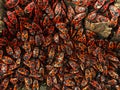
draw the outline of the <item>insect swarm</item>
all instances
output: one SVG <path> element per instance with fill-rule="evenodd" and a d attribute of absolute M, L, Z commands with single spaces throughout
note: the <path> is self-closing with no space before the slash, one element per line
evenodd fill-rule
<path fill-rule="evenodd" d="M 6 10 L 3 21 L 6 27 L 2 32 L 2 36 L 0 38 L 0 90 L 18 90 L 23 88 L 26 90 L 40 90 L 41 84 L 45 83 L 50 90 L 110 90 L 112 89 L 119 90 L 120 86 L 120 71 L 119 73 L 120 65 L 120 55 L 119 57 L 120 49 L 120 42 L 112 41 L 108 38 L 109 39 L 103 39 L 99 37 L 96 33 L 85 28 L 85 21 L 92 23 L 96 23 L 107 22 L 116 34 L 119 37 L 120 26 L 119 22 L 120 18 L 120 11 L 118 7 L 114 6 L 115 0 L 54 0 L 5 0 L 4 8 L 5 6 Z"/>

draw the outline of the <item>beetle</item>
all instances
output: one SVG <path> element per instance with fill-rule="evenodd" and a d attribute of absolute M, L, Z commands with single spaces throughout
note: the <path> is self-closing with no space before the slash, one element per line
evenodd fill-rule
<path fill-rule="evenodd" d="M 78 70 L 79 69 L 79 65 L 75 62 L 74 61 L 70 61 L 68 62 L 70 66 L 71 66 L 73 70 Z"/>
<path fill-rule="evenodd" d="M 31 13 L 35 7 L 35 3 L 34 2 L 30 2 L 24 9 L 24 12 L 27 13 Z"/>
<path fill-rule="evenodd" d="M 52 40 L 52 36 L 51 35 L 47 35 L 49 36 L 45 37 L 45 40 L 43 45 L 45 46 L 49 46 L 47 45 L 51 44 Z"/>
<path fill-rule="evenodd" d="M 57 25 L 56 26 L 59 30 L 64 29 L 66 28 L 67 30 L 66 25 L 66 23 L 60 22 L 55 24 Z"/>
<path fill-rule="evenodd" d="M 40 90 L 39 87 L 39 85 L 38 80 L 34 80 L 33 82 L 32 89 L 35 90 Z"/>
<path fill-rule="evenodd" d="M 87 17 L 87 20 L 91 21 L 95 21 L 95 19 L 97 16 L 97 11 L 95 10 L 91 12 L 90 12 Z"/>
<path fill-rule="evenodd" d="M 32 52 L 28 52 L 30 53 L 25 53 L 23 57 L 23 58 L 25 61 L 30 59 L 32 55 Z"/>
<path fill-rule="evenodd" d="M 25 77 L 24 80 L 26 86 L 28 86 L 32 85 L 33 81 L 32 78 Z"/>
<path fill-rule="evenodd" d="M 48 7 L 49 3 L 49 1 L 47 0 L 41 0 L 43 1 L 38 0 L 39 4 L 38 4 L 41 9 L 42 7 L 42 10 L 44 10 Z M 41 4 L 41 2 L 42 2 L 42 3 Z"/>
<path fill-rule="evenodd" d="M 6 49 L 7 54 L 9 55 L 13 55 L 13 48 L 11 46 L 7 46 Z"/>
<path fill-rule="evenodd" d="M 10 82 L 14 85 L 18 82 L 18 79 L 16 78 L 10 78 Z"/>
<path fill-rule="evenodd" d="M 62 18 L 61 17 L 60 15 L 56 15 L 53 19 L 53 22 L 56 23 L 60 22 Z"/>
<path fill-rule="evenodd" d="M 94 4 L 94 8 L 97 10 L 101 8 L 104 4 L 106 0 L 96 0 L 98 1 Z"/>
<path fill-rule="evenodd" d="M 118 7 L 114 6 L 115 5 L 110 5 L 109 8 L 110 12 L 113 18 L 114 17 L 119 17 L 120 15 L 120 13 Z"/>
<path fill-rule="evenodd" d="M 8 69 L 8 65 L 3 63 L 0 63 L 0 73 L 2 74 L 6 73 Z"/>
<path fill-rule="evenodd" d="M 40 26 L 39 25 L 39 24 L 34 23 L 36 22 L 32 22 L 32 29 L 36 31 L 39 30 L 39 33 L 42 33 L 42 30 Z"/>
<path fill-rule="evenodd" d="M 92 80 L 90 83 L 91 85 L 97 89 L 101 90 L 102 88 L 97 81 Z"/>
<path fill-rule="evenodd" d="M 69 4 L 68 9 L 67 16 L 69 20 L 72 20 L 74 18 L 75 14 L 75 12 L 72 6 L 70 5 Z"/>
<path fill-rule="evenodd" d="M 19 73 L 26 76 L 29 75 L 29 71 L 27 69 L 23 68 L 19 68 L 17 69 L 18 73 Z"/>
<path fill-rule="evenodd" d="M 37 47 L 36 46 L 33 50 L 33 57 L 37 58 L 39 54 L 39 48 Z"/>
<path fill-rule="evenodd" d="M 29 0 L 19 0 L 20 2 L 19 3 L 24 6 L 25 5 L 29 3 Z"/>
<path fill-rule="evenodd" d="M 63 82 L 65 86 L 75 86 L 75 82 L 71 80 L 67 79 L 69 80 L 64 80 L 64 82 Z"/>
<path fill-rule="evenodd" d="M 17 24 L 18 20 L 17 22 L 17 18 L 15 14 L 13 13 L 15 12 L 7 11 L 7 16 L 9 20 L 12 24 Z"/>
<path fill-rule="evenodd" d="M 53 48 L 49 49 L 48 57 L 49 59 L 53 59 L 55 54 L 55 49 L 52 47 Z"/>
<path fill-rule="evenodd" d="M 115 62 L 119 62 L 119 60 L 115 55 L 107 54 L 106 57 L 107 59 L 112 61 Z"/>
<path fill-rule="evenodd" d="M 13 90 L 18 90 L 19 87 L 18 84 L 15 84 Z"/>
<path fill-rule="evenodd" d="M 24 12 L 22 8 L 18 5 L 15 7 L 15 11 L 16 15 L 21 16 L 25 15 L 24 14 Z"/>
<path fill-rule="evenodd" d="M 15 72 L 11 71 L 7 71 L 7 72 L 3 74 L 3 77 L 6 77 L 13 74 Z"/>
<path fill-rule="evenodd" d="M 33 21 L 34 22 L 38 24 L 39 24 L 39 20 L 42 15 L 42 12 L 37 4 L 35 6 L 35 10 L 34 11 L 35 15 Z"/>
<path fill-rule="evenodd" d="M 35 40 L 34 36 L 30 36 L 29 38 L 29 42 L 32 46 L 33 45 L 35 44 Z"/>
<path fill-rule="evenodd" d="M 85 79 L 88 80 L 92 80 L 92 74 L 89 69 L 85 69 Z"/>
<path fill-rule="evenodd" d="M 18 65 L 14 62 L 14 63 L 8 66 L 9 69 L 7 70 L 11 71 L 14 70 L 20 66 Z"/>
<path fill-rule="evenodd" d="M 57 15 L 61 14 L 62 8 L 61 3 L 57 3 L 55 7 L 55 11 L 54 9 L 55 15 Z"/>
<path fill-rule="evenodd" d="M 42 23 L 43 27 L 50 26 L 52 22 L 51 22 L 50 18 L 46 15 L 43 20 Z"/>
<path fill-rule="evenodd" d="M 40 46 L 42 43 L 43 45 L 43 43 L 45 39 L 43 35 L 44 34 L 37 35 L 36 33 L 35 38 L 35 44 L 36 46 Z"/>
<path fill-rule="evenodd" d="M 49 73 L 50 76 L 55 76 L 57 74 L 58 70 L 57 68 L 53 68 Z"/>
<path fill-rule="evenodd" d="M 15 58 L 19 58 L 21 54 L 21 50 L 20 47 L 16 46 L 13 48 L 14 52 L 14 56 Z"/>
<path fill-rule="evenodd" d="M 82 6 L 75 6 L 75 12 L 78 13 L 86 12 L 86 7 Z"/>
<path fill-rule="evenodd" d="M 20 0 L 6 0 L 5 5 L 7 8 L 13 8 L 18 5 L 18 2 L 19 4 Z"/>
<path fill-rule="evenodd" d="M 3 57 L 2 61 L 6 64 L 12 64 L 14 61 L 11 57 L 7 56 L 3 56 Z"/>
<path fill-rule="evenodd" d="M 116 85 L 117 84 L 117 80 L 115 79 L 111 79 L 113 80 L 108 80 L 107 84 L 108 83 L 110 85 Z"/>
<path fill-rule="evenodd" d="M 25 42 L 22 44 L 22 48 L 27 52 L 31 52 L 31 47 L 30 42 Z"/>
<path fill-rule="evenodd" d="M 55 27 L 53 26 L 49 26 L 47 29 L 48 34 L 52 34 L 55 30 Z"/>
<path fill-rule="evenodd" d="M 86 44 L 87 39 L 86 41 L 86 35 L 84 34 L 80 37 L 78 37 L 77 41 L 81 42 L 85 44 Z"/>
<path fill-rule="evenodd" d="M 22 62 L 31 69 L 35 69 L 35 62 L 33 61 L 25 60 L 27 61 Z"/>
<path fill-rule="evenodd" d="M 98 22 L 110 22 L 109 18 L 106 17 L 102 15 L 97 15 L 96 20 Z"/>
<path fill-rule="evenodd" d="M 27 41 L 28 39 L 28 31 L 27 30 L 23 30 L 22 34 L 21 35 L 21 40 L 23 41 Z"/>
<path fill-rule="evenodd" d="M 110 21 L 110 25 L 113 27 L 116 27 L 118 23 L 118 17 L 112 17 Z"/>
<path fill-rule="evenodd" d="M 9 78 L 5 78 L 2 82 L 1 85 L 3 88 L 1 89 L 6 90 L 7 89 L 9 82 Z"/>
<path fill-rule="evenodd" d="M 108 44 L 108 49 L 115 49 L 117 47 L 117 43 L 112 41 L 111 40 Z"/>
<path fill-rule="evenodd" d="M 86 13 L 84 12 L 82 13 L 78 13 L 80 14 L 75 15 L 72 21 L 72 25 L 73 24 L 79 23 L 84 17 L 85 19 Z"/>
<path fill-rule="evenodd" d="M 84 79 L 81 81 L 81 86 L 84 87 L 88 84 L 88 80 Z"/>
<path fill-rule="evenodd" d="M 46 81 L 48 86 L 52 86 L 53 83 L 52 78 L 52 77 L 48 75 Z"/>
<path fill-rule="evenodd" d="M 13 23 L 10 23 L 7 17 L 4 17 L 3 20 L 7 26 L 8 30 L 9 31 L 11 35 L 15 35 L 16 31 L 17 30 L 13 27 L 15 26 L 11 24 Z"/>
<path fill-rule="evenodd" d="M 54 18 L 54 12 L 50 5 L 47 5 L 49 6 L 45 9 L 47 10 L 45 10 L 51 20 L 52 19 Z"/>

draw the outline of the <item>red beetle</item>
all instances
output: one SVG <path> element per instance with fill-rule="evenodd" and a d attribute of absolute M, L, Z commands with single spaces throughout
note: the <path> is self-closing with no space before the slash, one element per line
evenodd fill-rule
<path fill-rule="evenodd" d="M 49 73 L 50 76 L 55 76 L 56 73 L 57 75 L 58 69 L 57 68 L 53 68 Z"/>
<path fill-rule="evenodd" d="M 97 81 L 91 81 L 90 84 L 98 90 L 101 90 L 102 88 Z"/>
<path fill-rule="evenodd" d="M 0 48 L 3 48 L 1 47 L 6 45 L 8 41 L 6 39 L 2 38 L 0 38 Z"/>
<path fill-rule="evenodd" d="M 27 13 L 31 13 L 33 10 L 35 6 L 35 4 L 36 3 L 32 2 L 30 3 L 24 8 L 24 12 Z"/>
<path fill-rule="evenodd" d="M 71 66 L 73 70 L 75 70 L 79 69 L 79 65 L 75 62 L 74 61 L 70 61 L 68 62 L 70 66 Z"/>
<path fill-rule="evenodd" d="M 25 53 L 23 57 L 24 60 L 29 60 L 31 58 L 32 54 L 32 52 L 28 53 Z"/>
<path fill-rule="evenodd" d="M 14 56 L 15 58 L 19 58 L 21 53 L 21 51 L 20 47 L 16 46 L 15 48 L 14 46 Z"/>
<path fill-rule="evenodd" d="M 104 7 L 101 7 L 100 11 L 103 12 L 105 12 L 108 8 L 110 3 L 108 3 L 110 2 L 106 3 L 102 6 Z"/>
<path fill-rule="evenodd" d="M 34 80 L 33 83 L 32 89 L 35 90 L 41 90 L 39 88 L 39 84 L 38 80 Z"/>
<path fill-rule="evenodd" d="M 106 0 L 97 0 L 97 1 L 94 6 L 95 9 L 97 10 L 101 8 L 104 4 Z"/>
<path fill-rule="evenodd" d="M 2 61 L 6 64 L 10 64 L 14 63 L 14 61 L 11 57 L 5 56 L 4 55 Z"/>
<path fill-rule="evenodd" d="M 24 75 L 28 75 L 29 73 L 30 72 L 26 69 L 24 68 L 20 68 L 17 70 L 20 74 Z"/>
<path fill-rule="evenodd" d="M 36 5 L 35 8 L 34 12 L 35 14 L 33 21 L 34 22 L 38 24 L 41 16 L 42 16 L 42 10 L 41 12 L 38 6 L 39 5 Z"/>
<path fill-rule="evenodd" d="M 44 10 L 48 7 L 49 1 L 50 0 L 42 0 L 42 6 L 42 10 Z M 41 1 L 41 0 L 37 0 L 40 1 Z"/>
<path fill-rule="evenodd" d="M 118 17 L 115 17 L 115 16 L 111 18 L 110 23 L 111 26 L 116 27 L 118 23 Z"/>
<path fill-rule="evenodd" d="M 13 55 L 13 50 L 11 46 L 7 46 L 6 49 L 7 54 L 12 55 Z"/>
<path fill-rule="evenodd" d="M 60 14 L 61 14 L 62 9 L 61 4 L 62 3 L 57 3 L 56 7 L 55 8 L 55 12 L 54 10 L 55 14 L 55 15 Z"/>
<path fill-rule="evenodd" d="M 54 33 L 54 41 L 55 43 L 59 43 L 59 36 L 57 32 L 55 35 Z"/>
<path fill-rule="evenodd" d="M 26 5 L 29 1 L 30 0 L 18 0 L 21 2 L 18 2 L 22 5 Z"/>
<path fill-rule="evenodd" d="M 10 82 L 14 85 L 18 82 L 18 79 L 16 78 L 10 78 Z"/>
<path fill-rule="evenodd" d="M 17 6 L 20 0 L 6 0 L 5 6 L 8 8 L 12 8 L 16 6 L 16 4 Z"/>
<path fill-rule="evenodd" d="M 77 13 L 81 13 L 86 11 L 86 7 L 80 6 L 75 6 L 75 12 Z"/>
<path fill-rule="evenodd" d="M 89 13 L 87 17 L 87 20 L 93 21 L 97 16 L 97 15 L 96 11 L 93 11 Z"/>
<path fill-rule="evenodd" d="M 54 18 L 54 14 L 53 10 L 50 5 L 45 9 L 47 10 L 45 10 L 51 20 L 52 19 Z"/>
<path fill-rule="evenodd" d="M 118 8 L 119 7 L 113 6 L 115 5 L 110 5 L 109 8 L 110 12 L 113 18 L 114 17 L 119 17 L 120 16 L 120 12 Z"/>
<path fill-rule="evenodd" d="M 22 9 L 18 4 L 15 8 L 15 13 L 19 16 L 23 16 L 24 15 L 24 11 Z"/>
<path fill-rule="evenodd" d="M 9 82 L 9 78 L 5 78 L 2 82 L 0 86 L 1 86 L 4 88 L 1 89 L 1 87 L 0 88 L 1 90 L 5 90 L 7 89 Z"/>
<path fill-rule="evenodd" d="M 35 31 L 39 30 L 40 33 L 42 33 L 42 30 L 40 26 L 34 22 L 32 24 L 32 29 Z"/>
<path fill-rule="evenodd" d="M 79 23 L 84 17 L 85 19 L 86 13 L 84 12 L 82 13 L 80 13 L 75 16 L 72 21 L 73 24 Z"/>
<path fill-rule="evenodd" d="M 112 41 L 111 40 L 108 44 L 108 49 L 112 49 L 111 50 L 116 48 L 117 47 L 117 43 Z"/>
<path fill-rule="evenodd" d="M 110 22 L 109 18 L 102 15 L 97 15 L 96 20 L 98 22 Z"/>
<path fill-rule="evenodd" d="M 16 32 L 15 28 L 9 21 L 5 16 L 3 19 L 3 20 L 7 26 L 8 30 L 9 30 L 10 34 L 14 35 Z"/>
<path fill-rule="evenodd" d="M 52 86 L 53 83 L 52 78 L 52 77 L 48 75 L 46 80 L 48 81 L 46 81 L 48 86 Z"/>
<path fill-rule="evenodd" d="M 24 79 L 25 83 L 25 85 L 29 86 L 32 85 L 33 80 L 31 79 L 33 78 L 29 78 L 25 77 Z"/>
<path fill-rule="evenodd" d="M 28 39 L 28 31 L 27 30 L 23 30 L 22 34 L 21 35 L 21 40 L 23 41 L 27 41 Z"/>
<path fill-rule="evenodd" d="M 7 11 L 7 15 L 9 20 L 12 24 L 17 24 L 17 19 L 14 13 L 15 12 Z"/>
<path fill-rule="evenodd" d="M 71 80 L 65 80 L 64 82 L 65 86 L 75 86 L 75 82 Z"/>

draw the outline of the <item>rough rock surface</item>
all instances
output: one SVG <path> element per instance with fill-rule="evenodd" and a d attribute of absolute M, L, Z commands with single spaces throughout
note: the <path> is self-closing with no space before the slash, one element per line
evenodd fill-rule
<path fill-rule="evenodd" d="M 85 24 L 87 24 L 85 26 L 87 27 L 85 28 L 95 32 L 99 35 L 104 38 L 107 38 L 111 33 L 112 28 L 109 27 L 109 23 L 105 23 L 107 22 L 103 23 L 104 22 L 99 23 L 91 23 L 86 20 Z"/>

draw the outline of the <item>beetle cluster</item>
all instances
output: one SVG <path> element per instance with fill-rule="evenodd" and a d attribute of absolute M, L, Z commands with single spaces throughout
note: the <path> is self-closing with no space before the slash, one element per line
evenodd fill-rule
<path fill-rule="evenodd" d="M 120 71 L 119 73 L 120 65 L 120 42 L 111 41 L 106 39 L 100 39 L 96 33 L 85 28 L 85 20 L 95 23 L 98 22 L 109 22 L 111 27 L 116 30 L 116 35 L 120 35 L 120 26 L 119 22 L 120 18 L 120 11 L 114 4 L 115 0 L 5 0 L 6 16 L 2 17 L 5 24 L 7 28 L 2 31 L 2 36 L 0 39 L 0 90 L 17 90 L 24 86 L 26 90 L 40 90 L 41 83 L 45 81 L 50 90 L 114 90 L 120 90 Z"/>

